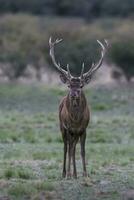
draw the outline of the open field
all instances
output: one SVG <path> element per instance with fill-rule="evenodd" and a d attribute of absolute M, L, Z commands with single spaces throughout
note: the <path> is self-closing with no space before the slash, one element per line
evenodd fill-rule
<path fill-rule="evenodd" d="M 27 199 L 36 200 L 52 199 L 61 200 L 109 200 L 128 199 L 134 192 L 134 104 L 134 98 L 133 85 L 129 86 L 125 85 L 116 87 L 101 87 L 86 89 L 86 94 L 92 110 L 92 116 L 90 125 L 87 130 L 86 152 L 87 162 L 87 169 L 91 178 L 82 178 L 82 168 L 78 143 L 77 158 L 78 180 L 64 180 L 61 178 L 63 149 L 63 145 L 58 124 L 58 105 L 60 100 L 66 91 L 57 87 L 51 88 L 40 86 L 26 86 L 0 85 L 0 200 L 23 200 Z"/>

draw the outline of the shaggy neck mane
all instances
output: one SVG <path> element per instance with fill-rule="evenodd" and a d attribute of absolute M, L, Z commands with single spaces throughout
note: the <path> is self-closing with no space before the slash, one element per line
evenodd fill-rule
<path fill-rule="evenodd" d="M 68 110 L 68 114 L 69 113 L 72 120 L 75 121 L 80 121 L 82 119 L 84 110 L 85 110 L 86 104 L 86 99 L 84 94 L 82 90 L 81 93 L 81 94 L 79 98 L 78 99 L 78 105 L 76 106 L 73 105 L 73 101 L 70 97 L 70 94 L 67 95 L 66 104 Z"/>

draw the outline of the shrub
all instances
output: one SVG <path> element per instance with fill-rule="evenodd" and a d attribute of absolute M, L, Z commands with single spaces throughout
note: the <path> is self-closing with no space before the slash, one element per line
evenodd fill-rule
<path fill-rule="evenodd" d="M 41 64 L 39 63 L 41 62 L 43 66 L 44 60 L 44 51 L 43 53 L 44 46 L 44 42 L 43 34 L 40 32 L 38 19 L 39 18 L 25 15 L 20 15 L 14 16 L 12 15 L 8 15 L 3 17 L 0 21 L 0 62 L 5 64 L 3 71 L 10 79 L 12 79 L 20 77 L 24 72 L 28 64 L 33 64 L 34 66 L 39 68 Z"/>
<path fill-rule="evenodd" d="M 125 75 L 127 80 L 130 81 L 131 77 L 134 76 L 134 66 L 133 68 L 134 62 L 134 41 L 127 41 L 121 40 L 123 41 L 119 41 L 116 43 L 114 43 L 111 49 L 111 56 L 113 61 L 119 66 L 120 66 L 123 71 Z"/>
<path fill-rule="evenodd" d="M 116 31 L 116 38 L 115 35 L 112 39 L 112 42 L 109 53 L 109 57 L 111 60 L 113 62 L 119 67 L 121 68 L 125 75 L 127 80 L 130 81 L 131 77 L 133 77 L 134 75 L 134 40 L 133 36 L 134 32 L 134 29 L 132 25 L 132 22 L 127 20 L 125 21 L 124 19 L 124 23 L 120 25 Z"/>
<path fill-rule="evenodd" d="M 74 19 L 46 18 L 20 14 L 18 15 L 10 15 L 12 14 L 1 17 L 0 22 L 0 62 L 2 65 L 0 66 L 3 73 L 6 76 L 11 80 L 13 80 L 22 76 L 26 75 L 26 69 L 28 65 L 30 66 L 32 65 L 35 69 L 37 78 L 39 79 L 42 72 L 42 67 L 48 67 L 52 69 L 52 70 L 56 70 L 52 63 L 49 55 L 49 51 L 48 40 L 51 35 L 53 40 L 57 38 L 63 38 L 63 42 L 62 42 L 54 48 L 57 50 L 55 52 L 56 60 L 59 61 L 65 69 L 68 62 L 69 63 L 72 74 L 76 75 L 80 74 L 82 63 L 85 62 L 85 71 L 87 71 L 91 65 L 92 62 L 97 62 L 100 57 L 100 47 L 96 40 L 97 39 L 104 40 L 104 38 L 109 39 L 110 47 L 108 51 L 107 58 L 109 58 L 110 62 L 114 62 L 117 66 L 121 67 L 125 74 L 128 81 L 134 74 L 133 66 L 134 64 L 134 41 L 133 36 L 134 34 L 133 21 L 129 20 L 123 20 L 125 21 L 109 19 L 101 20 L 95 22 L 91 24 L 84 24 L 83 21 Z"/>

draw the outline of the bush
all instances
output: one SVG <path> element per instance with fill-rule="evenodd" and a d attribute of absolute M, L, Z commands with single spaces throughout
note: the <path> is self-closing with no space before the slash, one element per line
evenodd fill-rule
<path fill-rule="evenodd" d="M 134 75 L 133 67 L 134 63 L 134 41 L 133 36 L 134 34 L 133 21 L 129 20 L 117 20 L 110 19 L 100 20 L 95 22 L 91 24 L 84 24 L 82 20 L 70 19 L 50 18 L 38 17 L 27 15 L 10 15 L 12 14 L 1 17 L 0 22 L 0 59 L 1 69 L 4 75 L 8 77 L 11 80 L 24 76 L 28 65 L 34 67 L 36 71 L 37 78 L 40 78 L 42 71 L 41 69 L 44 67 L 48 67 L 54 70 L 56 70 L 51 61 L 49 54 L 49 49 L 48 40 L 51 35 L 53 40 L 57 38 L 62 38 L 63 40 L 60 44 L 56 46 L 55 51 L 56 60 L 59 61 L 64 68 L 66 68 L 66 64 L 69 63 L 72 74 L 76 75 L 80 74 L 81 70 L 82 63 L 85 62 L 85 71 L 87 71 L 91 65 L 92 62 L 97 62 L 100 57 L 100 47 L 96 40 L 97 39 L 104 40 L 104 38 L 109 39 L 110 47 L 107 54 L 107 58 L 113 63 L 122 68 L 128 80 Z"/>
<path fill-rule="evenodd" d="M 121 68 L 125 75 L 127 80 L 130 81 L 130 80 L 134 75 L 134 39 L 133 37 L 134 33 L 134 29 L 131 21 L 126 20 L 121 26 L 120 25 L 116 31 L 116 38 L 115 35 L 112 39 L 112 43 L 110 48 L 109 57 L 111 60 L 111 62 L 114 62 L 117 66 Z"/>
<path fill-rule="evenodd" d="M 53 39 L 61 37 L 64 41 L 56 47 L 56 56 L 57 60 L 61 62 L 64 67 L 68 63 L 70 64 L 72 73 L 79 74 L 81 70 L 82 63 L 85 62 L 85 70 L 87 70 L 91 64 L 92 61 L 99 59 L 100 53 L 100 48 L 96 41 L 96 37 L 94 32 L 88 35 L 88 28 L 83 25 L 79 24 L 78 29 L 74 26 L 77 20 L 73 22 L 73 20 L 67 21 L 66 25 L 64 20 L 51 20 L 48 18 L 45 19 L 37 17 L 26 15 L 19 14 L 21 15 L 7 15 L 0 19 L 0 62 L 4 64 L 3 70 L 5 75 L 9 77 L 10 80 L 16 79 L 25 74 L 25 71 L 28 65 L 33 65 L 37 71 L 37 75 L 39 74 L 38 71 L 44 66 L 50 65 L 52 69 L 55 69 L 52 64 L 49 54 L 48 38 L 52 35 Z M 71 25 L 75 28 L 70 29 Z M 94 56 L 98 53 L 98 57 Z M 99 33 L 97 38 L 100 37 Z"/>
<path fill-rule="evenodd" d="M 133 68 L 134 64 L 134 42 L 133 40 L 127 41 L 126 39 L 126 41 L 122 39 L 122 40 L 119 41 L 115 43 L 113 43 L 111 50 L 111 57 L 114 62 L 122 69 L 125 75 L 127 80 L 130 81 L 131 77 L 133 77 L 134 75 L 134 66 Z"/>
<path fill-rule="evenodd" d="M 42 65 L 45 63 L 44 58 L 44 44 L 46 44 L 46 42 L 44 42 L 44 32 L 42 35 L 39 26 L 38 18 L 36 17 L 29 16 L 25 15 L 8 15 L 3 17 L 0 21 L 0 61 L 1 63 L 5 63 L 5 69 L 3 69 L 4 73 L 12 80 L 12 79 L 17 78 L 23 74 L 28 64 L 30 64 L 40 68 L 40 62 Z M 9 64 L 7 68 L 6 64 Z"/>

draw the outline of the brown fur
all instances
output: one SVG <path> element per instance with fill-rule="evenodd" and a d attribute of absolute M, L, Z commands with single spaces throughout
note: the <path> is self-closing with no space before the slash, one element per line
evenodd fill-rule
<path fill-rule="evenodd" d="M 80 97 L 78 99 L 78 106 L 73 106 L 73 100 L 71 99 L 69 94 L 63 98 L 63 99 L 60 104 L 59 108 L 59 112 L 60 128 L 61 130 L 64 143 L 64 154 L 63 173 L 63 177 L 65 177 L 66 175 L 66 155 L 68 151 L 68 164 L 67 175 L 69 178 L 71 175 L 71 166 L 70 168 L 71 162 L 71 158 L 73 162 L 73 176 L 76 177 L 77 177 L 76 167 L 75 160 L 75 148 L 78 141 L 80 138 L 81 148 L 81 152 L 83 167 L 83 173 L 85 177 L 87 174 L 86 170 L 85 157 L 85 145 L 86 133 L 86 129 L 88 125 L 90 116 L 89 109 L 87 103 L 86 98 L 83 92 L 81 91 Z"/>

